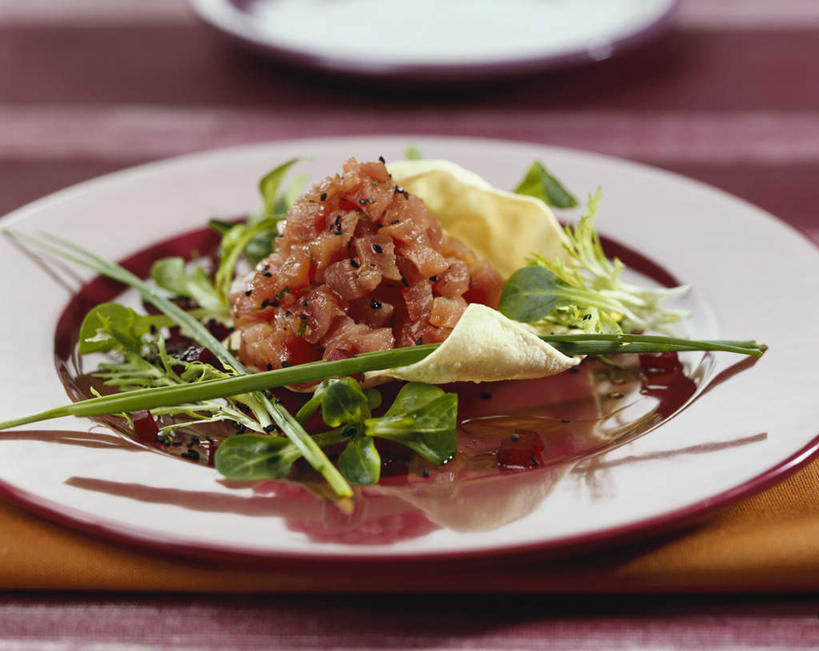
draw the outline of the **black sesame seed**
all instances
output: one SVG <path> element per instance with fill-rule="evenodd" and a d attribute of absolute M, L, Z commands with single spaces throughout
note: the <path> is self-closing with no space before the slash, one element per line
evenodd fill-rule
<path fill-rule="evenodd" d="M 273 369 L 273 367 L 272 363 L 268 362 L 267 364 L 266 362 L 266 369 L 269 371 Z"/>
<path fill-rule="evenodd" d="M 325 201 L 327 197 L 327 193 L 325 192 L 323 193 L 321 193 L 320 198 L 321 201 Z"/>
<path fill-rule="evenodd" d="M 415 345 L 422 345 L 423 343 L 423 337 L 418 337 L 415 343 L 417 344 Z"/>
<path fill-rule="evenodd" d="M 271 305 L 271 303 L 269 299 L 265 298 L 262 302 L 260 306 L 260 308 L 264 309 L 265 308 Z"/>
<path fill-rule="evenodd" d="M 264 431 L 269 434 L 276 430 L 276 425 L 271 423 L 265 427 L 264 426 Z"/>
<path fill-rule="evenodd" d="M 566 423 L 570 423 L 571 421 L 570 419 L 566 418 L 562 418 L 561 417 L 560 422 L 565 424 Z"/>
<path fill-rule="evenodd" d="M 401 222 L 399 221 L 401 220 L 395 219 L 390 222 L 392 224 L 390 225 L 395 225 Z"/>
<path fill-rule="evenodd" d="M 353 268 L 359 268 L 360 264 L 355 260 L 354 259 L 350 259 L 350 263 Z"/>
<path fill-rule="evenodd" d="M 199 454 L 196 450 L 190 449 L 182 453 L 181 456 L 188 459 L 196 461 L 200 460 L 199 459 Z"/>
<path fill-rule="evenodd" d="M 480 398 L 486 400 L 490 399 L 492 398 L 492 394 L 488 392 L 481 392 L 480 394 Z"/>
<path fill-rule="evenodd" d="M 371 298 L 370 301 L 370 305 L 372 309 L 379 309 L 383 306 L 380 302 L 373 298 Z"/>
<path fill-rule="evenodd" d="M 422 471 L 422 475 L 425 479 L 426 478 L 430 477 L 431 474 L 429 469 L 425 468 Z"/>
<path fill-rule="evenodd" d="M 281 367 L 284 368 L 292 367 L 293 365 L 292 363 L 286 360 L 281 360 Z"/>
<path fill-rule="evenodd" d="M 260 273 L 265 277 L 272 277 L 272 273 L 268 272 L 270 271 L 265 270 Z"/>
<path fill-rule="evenodd" d="M 253 290 L 249 289 L 245 291 L 245 296 L 250 296 Z"/>
<path fill-rule="evenodd" d="M 384 157 L 383 156 L 379 156 L 378 159 L 381 163 L 385 163 L 386 162 Z"/>
<path fill-rule="evenodd" d="M 366 205 L 370 204 L 370 200 L 365 198 L 364 199 L 360 199 L 358 203 L 363 206 Z"/>
<path fill-rule="evenodd" d="M 376 253 L 383 253 L 383 248 L 378 244 L 373 242 L 372 246 L 372 250 Z"/>
<path fill-rule="evenodd" d="M 402 276 L 401 278 L 401 282 L 404 286 L 409 287 L 410 285 L 406 278 Z"/>
<path fill-rule="evenodd" d="M 513 441 L 517 441 L 520 439 L 520 435 L 517 433 L 513 433 L 511 436 L 511 437 Z"/>
<path fill-rule="evenodd" d="M 437 282 L 438 280 L 438 276 L 436 275 L 432 275 L 434 276 L 430 276 L 429 279 L 432 282 Z"/>

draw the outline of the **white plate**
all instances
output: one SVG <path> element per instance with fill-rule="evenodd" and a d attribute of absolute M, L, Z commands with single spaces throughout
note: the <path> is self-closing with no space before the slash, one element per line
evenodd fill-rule
<path fill-rule="evenodd" d="M 190 0 L 194 10 L 214 28 L 281 61 L 336 72 L 344 72 L 366 77 L 394 77 L 401 80 L 449 81 L 504 76 L 581 62 L 606 59 L 617 49 L 632 46 L 659 32 L 669 21 L 675 0 L 508 0 L 447 0 L 414 0 L 410 3 L 393 0 Z"/>
<path fill-rule="evenodd" d="M 170 458 L 127 442 L 88 421 L 65 419 L 0 435 L 0 473 L 3 494 L 35 510 L 87 530 L 162 548 L 239 556 L 368 559 L 424 559 L 561 547 L 675 523 L 758 489 L 805 461 L 819 445 L 819 396 L 817 330 L 819 319 L 819 257 L 815 248 L 793 230 L 758 209 L 712 188 L 662 171 L 600 155 L 525 144 L 462 139 L 391 137 L 280 142 L 192 155 L 121 172 L 68 189 L 24 207 L 3 220 L 3 226 L 29 232 L 44 231 L 67 237 L 116 260 L 173 234 L 200 227 L 209 216 L 237 216 L 257 207 L 255 180 L 270 167 L 293 156 L 309 156 L 314 178 L 337 170 L 347 157 L 400 159 L 407 141 L 417 142 L 426 156 L 447 158 L 468 166 L 500 187 L 512 187 L 532 160 L 538 157 L 580 194 L 603 185 L 604 197 L 597 224 L 601 232 L 656 261 L 694 289 L 688 301 L 698 315 L 687 328 L 692 337 L 755 338 L 771 346 L 758 362 L 717 384 L 715 374 L 739 360 L 732 355 L 696 356 L 691 367 L 705 389 L 688 407 L 650 433 L 575 467 L 526 474 L 501 502 L 474 501 L 466 489 L 438 500 L 428 498 L 417 503 L 433 521 L 444 504 L 465 514 L 480 507 L 485 530 L 429 527 L 385 543 L 330 541 L 300 532 L 299 520 L 334 517 L 332 509 L 289 495 L 274 496 L 221 484 L 214 470 Z M 87 273 L 72 271 L 51 275 L 5 237 L 0 240 L 3 314 L 0 348 L 1 421 L 67 401 L 54 366 L 54 328 L 60 313 Z M 516 513 L 504 525 L 491 511 Z M 395 500 L 381 503 L 387 516 L 395 513 Z"/>

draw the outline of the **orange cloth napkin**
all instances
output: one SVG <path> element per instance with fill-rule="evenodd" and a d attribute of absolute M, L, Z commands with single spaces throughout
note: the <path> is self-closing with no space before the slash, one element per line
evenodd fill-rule
<path fill-rule="evenodd" d="M 819 590 L 819 459 L 776 486 L 716 514 L 685 531 L 571 557 L 547 558 L 533 554 L 523 557 L 451 563 L 389 564 L 371 565 L 365 571 L 340 562 L 334 565 L 273 560 L 262 567 L 180 558 L 92 538 L 44 520 L 10 504 L 0 502 L 0 589 L 237 592 L 282 592 L 591 591 L 746 591 Z"/>

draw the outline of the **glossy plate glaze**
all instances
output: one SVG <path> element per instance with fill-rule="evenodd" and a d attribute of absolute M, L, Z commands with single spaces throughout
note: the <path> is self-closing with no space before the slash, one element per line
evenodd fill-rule
<path fill-rule="evenodd" d="M 62 235 L 112 258 L 139 261 L 138 250 L 165 256 L 179 249 L 173 237 L 199 229 L 206 218 L 238 216 L 257 207 L 255 180 L 273 165 L 295 156 L 312 157 L 305 166 L 315 178 L 337 170 L 346 157 L 399 159 L 410 139 L 428 156 L 458 161 L 501 187 L 512 187 L 532 160 L 539 157 L 578 194 L 605 188 L 597 227 L 627 259 L 656 281 L 667 282 L 671 276 L 694 286 L 686 302 L 696 315 L 685 327 L 690 336 L 705 338 L 757 338 L 772 348 L 754 364 L 730 355 L 686 355 L 678 380 L 688 392 L 678 404 L 660 398 L 647 413 L 633 407 L 658 394 L 650 375 L 607 375 L 603 366 L 542 385 L 506 384 L 464 390 L 465 430 L 476 447 L 492 428 L 490 403 L 495 400 L 518 418 L 534 418 L 547 445 L 543 468 L 455 482 L 447 469 L 369 491 L 349 514 L 297 487 L 276 483 L 233 485 L 221 481 L 214 470 L 141 445 L 89 421 L 64 419 L 3 434 L 0 438 L 0 475 L 3 494 L 33 509 L 82 529 L 163 549 L 238 557 L 382 560 L 449 558 L 559 548 L 672 525 L 759 489 L 806 461 L 819 445 L 815 329 L 819 314 L 819 254 L 808 241 L 769 215 L 726 194 L 669 173 L 598 155 L 524 144 L 459 139 L 392 137 L 281 142 L 193 155 L 114 174 L 47 197 L 3 219 L 5 228 Z M 62 328 L 55 339 L 57 324 L 89 275 L 33 256 L 7 237 L 0 242 L 0 272 L 17 282 L 4 286 L 0 378 L 6 390 L 0 420 L 66 402 L 65 389 L 56 369 L 69 356 Z M 601 431 L 617 431 L 617 440 L 592 454 L 571 454 L 572 436 L 549 437 L 547 429 L 562 427 L 561 419 L 589 420 L 577 403 L 569 415 L 566 406 L 583 393 L 582 377 L 605 388 Z M 521 402 L 539 400 L 539 412 Z"/>
<path fill-rule="evenodd" d="M 669 21 L 675 0 L 593 0 L 580 3 L 569 0 L 508 0 L 500 3 L 493 0 L 415 0 L 411 4 L 389 0 L 190 0 L 193 10 L 214 28 L 278 60 L 302 66 L 372 78 L 451 82 L 507 76 L 588 61 L 598 61 L 610 57 L 615 51 L 636 44 L 659 32 Z"/>

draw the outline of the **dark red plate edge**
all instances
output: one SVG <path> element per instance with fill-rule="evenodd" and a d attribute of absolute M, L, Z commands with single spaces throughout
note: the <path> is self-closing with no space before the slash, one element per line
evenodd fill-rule
<path fill-rule="evenodd" d="M 249 47 L 255 51 L 298 68 L 307 68 L 357 78 L 376 80 L 394 79 L 402 82 L 425 82 L 432 83 L 451 82 L 472 82 L 504 77 L 522 76 L 536 72 L 601 61 L 653 39 L 671 25 L 678 6 L 678 0 L 672 0 L 667 10 L 637 31 L 604 43 L 607 49 L 605 56 L 595 57 L 586 49 L 578 49 L 555 55 L 516 59 L 511 61 L 455 64 L 396 64 L 369 66 L 359 60 L 339 58 L 331 60 L 295 49 L 278 46 L 247 31 L 230 29 L 215 17 L 204 10 L 194 1 L 189 2 L 190 10 L 207 26 L 237 43 Z M 239 12 L 247 0 L 221 0 L 224 4 L 233 5 Z"/>

